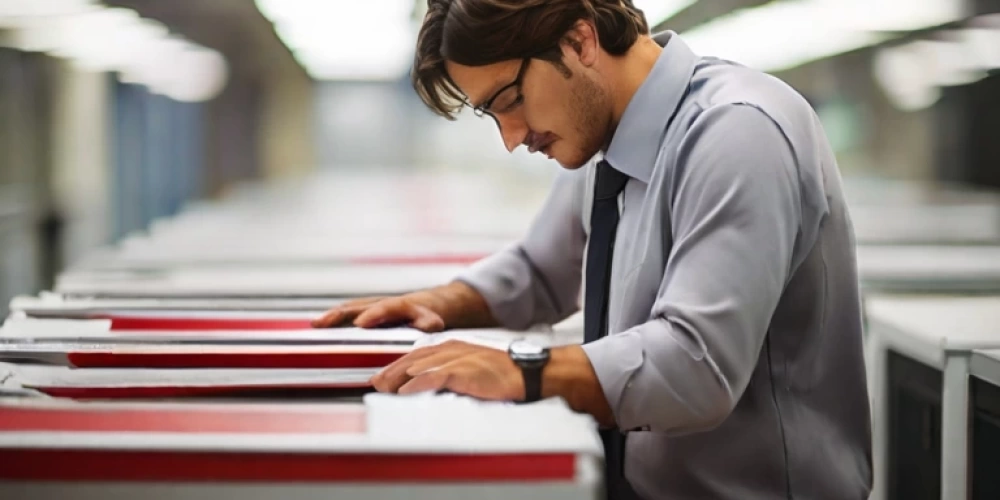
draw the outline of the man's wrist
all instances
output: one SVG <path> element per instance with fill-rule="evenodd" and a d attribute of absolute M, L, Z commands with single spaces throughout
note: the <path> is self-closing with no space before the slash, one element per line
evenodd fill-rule
<path fill-rule="evenodd" d="M 613 413 L 605 397 L 603 389 L 586 353 L 580 345 L 552 348 L 549 360 L 543 372 L 542 393 L 543 398 L 558 396 L 563 398 L 574 411 L 591 414 L 601 426 L 611 427 L 615 425 Z"/>

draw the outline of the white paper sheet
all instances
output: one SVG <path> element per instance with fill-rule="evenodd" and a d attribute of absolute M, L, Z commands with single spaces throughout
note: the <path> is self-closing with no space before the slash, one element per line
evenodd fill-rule
<path fill-rule="evenodd" d="M 372 344 L 393 343 L 412 343 L 422 338 L 425 334 L 418 330 L 406 327 L 377 329 L 364 329 L 352 327 L 321 329 L 281 330 L 175 330 L 111 331 L 111 320 L 77 320 L 18 318 L 7 320 L 0 330 L 0 338 L 90 342 L 123 343 L 154 342 L 167 343 L 179 341 L 189 342 L 238 343 L 271 343 L 275 344 L 306 343 L 351 343 L 358 344 L 368 342 Z"/>
<path fill-rule="evenodd" d="M 314 269 L 296 267 L 284 268 L 278 267 L 234 269 L 187 269 L 148 275 L 129 273 L 115 275 L 103 273 L 65 273 L 57 280 L 55 291 L 66 295 L 99 297 L 162 298 L 226 298 L 351 297 L 402 294 L 448 283 L 464 270 L 464 265 L 427 265 L 421 266 L 367 265 L 363 266 L 333 266 Z"/>
<path fill-rule="evenodd" d="M 0 379 L 4 373 L 10 374 L 8 380 L 16 383 L 22 387 L 39 389 L 52 388 L 132 388 L 155 387 L 240 387 L 267 386 L 300 387 L 326 385 L 363 385 L 379 370 L 375 369 L 134 369 L 92 368 L 80 369 L 58 366 L 20 365 L 0 362 Z"/>
<path fill-rule="evenodd" d="M 0 328 L 0 338 L 51 338 L 55 337 L 74 338 L 100 337 L 109 334 L 111 327 L 111 321 L 102 319 L 96 320 L 37 319 L 29 318 L 8 318 Z"/>
<path fill-rule="evenodd" d="M 10 304 L 10 310 L 15 313 L 22 312 L 28 315 L 57 315 L 63 313 L 99 313 L 112 314 L 126 311 L 147 312 L 173 311 L 177 312 L 198 311 L 215 312 L 228 311 L 237 312 L 290 312 L 295 311 L 310 314 L 325 311 L 344 301 L 340 299 L 188 299 L 181 298 L 167 299 L 90 299 L 65 297 L 58 293 L 44 292 L 36 296 L 20 296 L 13 299 Z"/>

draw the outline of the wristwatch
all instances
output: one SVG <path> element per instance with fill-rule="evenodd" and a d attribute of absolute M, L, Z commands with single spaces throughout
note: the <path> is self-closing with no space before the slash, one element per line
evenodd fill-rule
<path fill-rule="evenodd" d="M 519 339 L 511 343 L 508 348 L 508 354 L 515 364 L 521 369 L 525 388 L 525 402 L 533 402 L 541 399 L 542 389 L 542 372 L 550 357 L 550 350 L 526 339 Z"/>

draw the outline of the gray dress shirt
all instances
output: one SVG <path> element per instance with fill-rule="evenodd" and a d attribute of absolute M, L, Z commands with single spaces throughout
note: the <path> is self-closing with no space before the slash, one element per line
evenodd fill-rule
<path fill-rule="evenodd" d="M 862 349 L 862 320 L 854 238 L 836 161 L 815 113 L 801 96 L 776 78 L 730 62 L 695 55 L 679 36 L 669 31 L 655 37 L 666 48 L 627 108 L 604 158 L 630 178 L 620 198 L 621 216 L 614 253 L 609 304 L 609 336 L 584 346 L 620 428 L 628 431 L 625 475 L 638 493 L 647 499 L 865 499 L 872 483 L 869 403 Z M 510 329 L 557 322 L 579 310 L 594 173 L 594 164 L 561 173 L 535 222 L 519 243 L 472 266 L 460 279 L 481 292 L 499 321 Z"/>

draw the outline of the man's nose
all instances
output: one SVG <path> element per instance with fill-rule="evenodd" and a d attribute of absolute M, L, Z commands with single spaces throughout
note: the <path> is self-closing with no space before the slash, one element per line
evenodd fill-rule
<path fill-rule="evenodd" d="M 515 149 L 525 141 L 529 131 L 527 125 L 524 121 L 519 119 L 501 116 L 497 116 L 497 121 L 504 144 L 507 150 L 512 153 Z"/>

